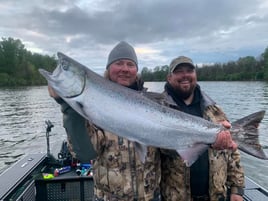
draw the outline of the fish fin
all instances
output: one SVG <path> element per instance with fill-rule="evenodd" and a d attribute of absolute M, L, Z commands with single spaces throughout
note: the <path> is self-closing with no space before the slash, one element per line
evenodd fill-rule
<path fill-rule="evenodd" d="M 187 167 L 190 167 L 204 152 L 208 149 L 208 145 L 206 144 L 196 143 L 198 144 L 195 144 L 191 147 L 187 149 L 182 151 L 178 150 L 177 151 L 179 155 L 180 155 Z"/>
<path fill-rule="evenodd" d="M 262 159 L 268 160 L 268 159 L 264 152 L 262 147 L 259 142 L 259 131 L 258 126 L 264 117 L 265 111 L 260 111 L 247 116 L 232 123 L 232 128 L 237 129 L 235 128 L 242 129 L 242 133 L 238 138 L 236 142 L 238 144 L 238 148 L 244 152 L 248 154 L 256 157 Z"/>
<path fill-rule="evenodd" d="M 75 101 L 74 103 L 75 103 L 74 107 L 71 106 L 72 108 L 76 108 L 76 110 L 74 109 L 74 110 L 84 117 L 90 124 L 94 124 L 94 123 L 91 119 L 86 113 L 84 109 L 84 107 L 83 103 L 79 101 Z"/>
<path fill-rule="evenodd" d="M 84 107 L 82 102 L 76 101 L 76 103 L 81 110 L 83 110 Z"/>
<path fill-rule="evenodd" d="M 136 151 L 137 152 L 142 163 L 145 163 L 145 159 L 147 154 L 147 146 L 144 145 L 137 142 L 134 142 L 134 146 Z"/>

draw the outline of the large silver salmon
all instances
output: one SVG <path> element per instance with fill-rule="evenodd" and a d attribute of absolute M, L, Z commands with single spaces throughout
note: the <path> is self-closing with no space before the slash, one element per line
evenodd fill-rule
<path fill-rule="evenodd" d="M 58 53 L 58 67 L 51 73 L 39 68 L 40 73 L 47 79 L 48 83 L 62 99 L 63 99 L 75 110 L 91 122 L 103 129 L 128 139 L 136 143 L 138 151 L 143 159 L 145 156 L 145 150 L 146 146 L 150 146 L 174 150 L 184 159 L 187 165 L 191 165 L 206 148 L 216 140 L 216 136 L 219 131 L 224 128 L 220 125 L 205 120 L 170 108 L 159 104 L 146 96 L 140 92 L 127 88 L 112 82 L 95 73 L 85 66 L 61 53 Z M 249 154 L 262 159 L 267 159 L 258 140 L 258 130 L 255 125 L 260 123 L 264 116 L 265 112 L 260 111 L 232 123 L 231 133 L 234 141 L 238 144 L 239 148 Z"/>

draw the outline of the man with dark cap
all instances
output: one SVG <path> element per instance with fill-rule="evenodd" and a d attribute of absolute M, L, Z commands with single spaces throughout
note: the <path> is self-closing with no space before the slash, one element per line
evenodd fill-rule
<path fill-rule="evenodd" d="M 230 201 L 243 201 L 244 174 L 243 169 L 240 164 L 240 154 L 236 146 L 233 142 L 229 142 L 230 150 L 219 150 L 214 148 L 223 148 L 219 144 L 215 144 L 202 154 L 199 158 L 190 168 L 186 167 L 182 160 L 179 156 L 175 157 L 164 150 L 161 158 L 162 168 L 161 191 L 164 201 L 175 201 L 179 200 L 188 201 L 224 201 L 227 197 L 227 188 L 231 193 Z M 184 56 L 180 56 L 172 60 L 170 67 L 170 71 L 167 77 L 167 81 L 165 85 L 164 95 L 168 106 L 186 113 L 204 118 L 211 121 L 221 123 L 227 128 L 231 126 L 224 113 L 215 102 L 202 91 L 197 83 L 197 77 L 194 64 L 190 58 Z M 228 130 L 225 134 L 230 134 Z"/>
<path fill-rule="evenodd" d="M 65 117 L 64 121 L 68 118 L 68 122 L 64 122 L 68 137 L 71 142 L 78 142 L 77 138 L 81 138 L 81 130 L 86 142 L 91 141 L 88 146 L 95 149 L 96 157 L 93 164 L 94 190 L 94 201 L 127 201 L 131 200 L 142 201 L 160 201 L 160 178 L 161 174 L 160 153 L 156 148 L 148 147 L 146 158 L 143 164 L 139 158 L 139 154 L 136 152 L 134 143 L 124 138 L 120 137 L 115 134 L 106 131 L 94 125 L 87 122 L 87 126 L 88 134 L 86 138 L 84 134 L 86 122 L 69 106 L 65 102 L 63 112 Z M 144 89 L 143 84 L 137 76 L 138 68 L 138 60 L 134 48 L 126 42 L 122 41 L 115 46 L 109 54 L 104 77 L 123 86 L 140 91 Z M 80 154 L 74 153 L 78 156 L 82 155 L 87 158 L 84 154 L 90 155 L 89 159 L 93 159 L 94 154 L 88 153 L 89 147 L 84 148 L 85 153 L 80 146 Z M 50 95 L 55 98 L 59 98 L 49 86 Z M 76 126 L 73 122 L 81 121 Z M 72 146 L 74 151 L 79 149 Z M 111 103 L 110 107 L 114 107 Z"/>

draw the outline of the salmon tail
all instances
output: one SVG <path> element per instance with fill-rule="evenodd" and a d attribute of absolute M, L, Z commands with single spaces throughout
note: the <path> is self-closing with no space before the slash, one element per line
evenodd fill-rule
<path fill-rule="evenodd" d="M 236 142 L 238 144 L 238 148 L 242 151 L 248 154 L 256 157 L 260 159 L 263 159 L 268 160 L 268 158 L 265 154 L 263 150 L 262 146 L 259 142 L 259 131 L 258 127 L 264 116 L 265 112 L 264 110 L 257 112 L 247 116 L 232 123 L 232 127 L 231 132 L 233 136 L 233 138 Z"/>

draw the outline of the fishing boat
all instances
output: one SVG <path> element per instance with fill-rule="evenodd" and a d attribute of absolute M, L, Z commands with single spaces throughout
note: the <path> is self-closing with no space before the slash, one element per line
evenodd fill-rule
<path fill-rule="evenodd" d="M 0 201 L 89 201 L 93 200 L 93 186 L 94 184 L 91 169 L 91 164 L 82 164 L 72 158 L 67 148 L 67 143 L 64 141 L 58 154 L 57 158 L 52 154 L 50 153 L 49 142 L 49 133 L 53 125 L 50 121 L 46 121 L 47 153 L 42 153 L 28 154 L 11 166 L 0 175 Z M 268 201 L 268 191 L 260 185 L 259 185 L 250 178 L 246 177 L 245 184 L 245 188 L 244 201 Z"/>

